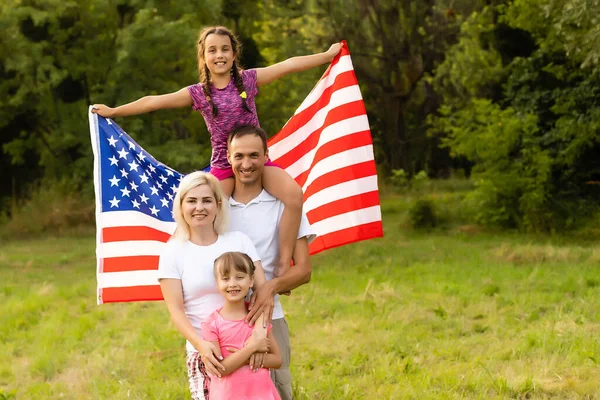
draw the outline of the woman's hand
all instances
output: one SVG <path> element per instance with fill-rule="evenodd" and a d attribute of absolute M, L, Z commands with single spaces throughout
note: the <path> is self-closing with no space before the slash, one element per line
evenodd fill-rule
<path fill-rule="evenodd" d="M 328 57 L 329 62 L 331 62 L 335 56 L 339 53 L 342 47 L 342 44 L 340 43 L 335 43 L 330 46 L 326 53 Z"/>
<path fill-rule="evenodd" d="M 91 112 L 107 118 L 113 118 L 115 115 L 115 109 L 107 106 L 103 104 L 93 104 L 92 107 Z"/>
<path fill-rule="evenodd" d="M 212 374 L 210 375 L 221 377 L 219 370 L 225 370 L 224 366 L 217 360 L 222 360 L 223 358 L 221 354 L 220 348 L 212 343 L 207 341 L 202 341 L 200 345 L 198 350 L 201 356 L 201 360 L 205 366 L 207 373 Z"/>

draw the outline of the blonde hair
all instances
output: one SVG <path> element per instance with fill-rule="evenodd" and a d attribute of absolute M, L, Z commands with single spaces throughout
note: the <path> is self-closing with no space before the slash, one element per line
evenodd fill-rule
<path fill-rule="evenodd" d="M 177 226 L 172 238 L 179 239 L 185 241 L 190 239 L 190 229 L 188 224 L 185 220 L 182 209 L 182 203 L 188 192 L 193 189 L 202 185 L 206 185 L 211 188 L 217 204 L 217 214 L 213 223 L 216 234 L 221 234 L 227 231 L 229 220 L 229 203 L 223 193 L 218 179 L 211 174 L 200 171 L 196 171 L 185 176 L 180 183 L 175 197 L 173 203 L 173 215 Z"/>
<path fill-rule="evenodd" d="M 214 261 L 214 272 L 216 280 L 220 276 L 229 277 L 232 270 L 242 272 L 247 274 L 251 277 L 254 277 L 255 266 L 251 258 L 247 254 L 240 252 L 225 252 Z"/>

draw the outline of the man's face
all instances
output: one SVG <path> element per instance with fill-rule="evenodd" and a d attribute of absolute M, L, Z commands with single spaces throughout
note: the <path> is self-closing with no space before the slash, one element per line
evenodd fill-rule
<path fill-rule="evenodd" d="M 249 134 L 244 136 L 235 138 L 231 142 L 228 149 L 228 159 L 231 165 L 237 181 L 246 185 L 250 185 L 261 181 L 264 166 L 268 159 L 268 154 L 264 151 L 262 139 L 258 136 L 253 134 Z"/>

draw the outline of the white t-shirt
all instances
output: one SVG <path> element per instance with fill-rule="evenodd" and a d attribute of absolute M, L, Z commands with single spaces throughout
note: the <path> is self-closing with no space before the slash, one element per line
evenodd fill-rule
<path fill-rule="evenodd" d="M 230 197 L 231 214 L 230 229 L 242 232 L 249 236 L 258 251 L 267 280 L 272 280 L 274 268 L 279 257 L 279 224 L 284 208 L 284 204 L 264 190 L 256 198 L 246 204 L 240 203 Z M 307 237 L 309 243 L 315 239 L 316 235 L 312 229 L 305 214 L 303 212 L 300 228 L 297 238 Z M 279 319 L 285 317 L 278 295 L 275 295 L 273 319 Z"/>
<path fill-rule="evenodd" d="M 158 272 L 158 280 L 165 278 L 180 279 L 182 283 L 184 307 L 186 315 L 197 333 L 201 336 L 201 323 L 214 311 L 224 305 L 224 300 L 218 291 L 214 275 L 214 260 L 225 252 L 236 251 L 248 254 L 253 261 L 261 261 L 250 238 L 241 232 L 232 231 L 218 236 L 217 241 L 211 245 L 205 246 L 200 246 L 188 241 L 173 239 L 167 243 L 160 257 Z M 196 351 L 189 341 L 186 341 L 186 350 L 191 351 Z"/>

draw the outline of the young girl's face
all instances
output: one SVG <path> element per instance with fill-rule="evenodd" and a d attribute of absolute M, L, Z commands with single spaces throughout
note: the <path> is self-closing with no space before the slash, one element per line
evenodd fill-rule
<path fill-rule="evenodd" d="M 229 74 L 236 56 L 233 51 L 232 44 L 230 38 L 226 35 L 211 34 L 206 37 L 205 42 L 204 59 L 209 71 L 214 75 L 222 75 Z"/>
<path fill-rule="evenodd" d="M 227 276 L 217 273 L 217 285 L 220 293 L 227 301 L 232 302 L 243 301 L 248 293 L 250 288 L 253 286 L 254 280 L 248 273 L 238 271 L 232 268 Z"/>

